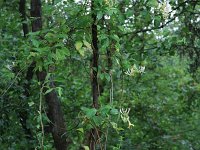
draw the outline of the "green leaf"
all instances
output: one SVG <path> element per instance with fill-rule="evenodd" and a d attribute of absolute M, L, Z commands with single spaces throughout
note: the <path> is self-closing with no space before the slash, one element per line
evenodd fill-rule
<path fill-rule="evenodd" d="M 62 50 L 63 54 L 67 56 L 70 56 L 70 52 L 69 49 L 68 49 L 65 47 L 63 47 Z"/>
<path fill-rule="evenodd" d="M 92 119 L 94 122 L 96 126 L 97 126 L 101 125 L 102 121 L 103 121 L 101 117 L 97 116 L 93 116 Z"/>
<path fill-rule="evenodd" d="M 28 102 L 28 104 L 30 107 L 34 105 L 36 103 L 32 102 Z"/>
<path fill-rule="evenodd" d="M 119 131 L 123 131 L 124 129 L 120 127 L 116 129 Z"/>
<path fill-rule="evenodd" d="M 107 8 L 107 13 L 109 16 L 113 16 L 112 15 L 117 13 L 117 9 L 115 8 L 110 8 L 108 10 Z"/>
<path fill-rule="evenodd" d="M 45 95 L 49 93 L 54 89 L 52 88 L 50 89 L 49 89 L 44 93 Z"/>
<path fill-rule="evenodd" d="M 59 97 L 60 96 L 61 98 L 62 92 L 62 88 L 61 87 L 57 87 Z"/>
<path fill-rule="evenodd" d="M 105 73 L 105 77 L 107 81 L 110 81 L 110 75 L 107 73 Z"/>
<path fill-rule="evenodd" d="M 31 40 L 34 47 L 38 48 L 40 44 L 40 42 L 38 40 L 34 39 Z"/>
<path fill-rule="evenodd" d="M 116 129 L 117 129 L 117 124 L 114 122 L 110 122 L 113 128 Z"/>
<path fill-rule="evenodd" d="M 161 21 L 161 17 L 160 16 L 156 16 L 154 20 L 154 24 L 157 28 L 159 26 Z"/>
<path fill-rule="evenodd" d="M 81 110 L 83 110 L 83 111 L 89 119 L 90 118 L 91 118 L 95 116 L 97 111 L 95 108 L 90 108 L 82 107 Z"/>
<path fill-rule="evenodd" d="M 84 150 L 90 150 L 88 146 L 83 146 Z"/>
<path fill-rule="evenodd" d="M 87 48 L 91 49 L 91 44 L 84 40 L 83 41 L 84 44 Z"/>
<path fill-rule="evenodd" d="M 81 41 L 77 41 L 75 44 L 75 47 L 78 52 L 79 52 L 81 56 L 84 56 L 85 55 L 85 51 L 83 46 L 82 48 L 83 44 Z M 86 42 L 86 41 L 84 42 L 86 45 L 90 44 Z"/>
<path fill-rule="evenodd" d="M 56 60 L 61 60 L 65 59 L 65 55 L 63 55 L 61 50 L 59 49 L 57 50 L 56 51 L 56 56 L 55 54 Z"/>
<path fill-rule="evenodd" d="M 56 35 L 50 32 L 45 35 L 45 39 L 50 40 L 48 39 L 52 40 L 55 36 Z"/>
<path fill-rule="evenodd" d="M 102 41 L 102 47 L 100 47 L 104 50 L 106 50 L 110 45 L 109 39 L 107 38 L 103 40 Z"/>
<path fill-rule="evenodd" d="M 119 114 L 118 110 L 114 108 L 113 109 L 112 108 L 110 112 L 112 115 L 116 115 Z"/>
<path fill-rule="evenodd" d="M 66 47 L 64 47 L 56 49 L 56 54 L 53 54 L 53 58 L 57 60 L 63 60 L 67 57 L 65 56 L 70 56 L 70 52 L 69 51 Z"/>
<path fill-rule="evenodd" d="M 158 4 L 157 0 L 149 0 L 148 2 L 149 6 L 153 7 L 157 7 L 158 5 Z"/>
<path fill-rule="evenodd" d="M 81 56 L 84 56 L 85 55 L 85 51 L 84 48 L 82 48 L 77 51 L 79 52 Z"/>
<path fill-rule="evenodd" d="M 84 133 L 84 129 L 82 128 L 78 128 L 77 131 L 81 131 L 79 132 Z"/>
<path fill-rule="evenodd" d="M 104 74 L 102 72 L 99 76 L 102 81 L 104 78 Z"/>
<path fill-rule="evenodd" d="M 78 50 L 80 50 L 82 48 L 83 44 L 81 41 L 77 41 L 75 44 L 75 48 Z"/>
<path fill-rule="evenodd" d="M 105 115 L 109 113 L 111 109 L 111 106 L 109 105 L 104 105 L 106 106 L 102 106 L 99 110 L 99 112 L 103 115 Z"/>
<path fill-rule="evenodd" d="M 115 40 L 117 42 L 119 42 L 120 39 L 119 39 L 118 35 L 114 34 L 115 35 L 111 35 L 111 38 Z"/>
<path fill-rule="evenodd" d="M 100 20 L 103 16 L 103 14 L 100 10 L 97 14 L 97 19 Z"/>

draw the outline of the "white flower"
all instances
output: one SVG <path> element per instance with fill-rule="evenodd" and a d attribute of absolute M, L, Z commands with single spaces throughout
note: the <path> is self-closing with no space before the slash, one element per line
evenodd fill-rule
<path fill-rule="evenodd" d="M 164 18 L 167 19 L 169 16 L 170 10 L 171 12 L 171 7 L 169 3 L 170 2 L 164 1 L 166 2 L 162 2 L 160 6 L 160 9 L 162 13 Z"/>
<path fill-rule="evenodd" d="M 133 66 L 129 69 L 127 69 L 129 70 L 124 73 L 130 76 L 134 76 L 135 74 L 138 70 L 135 64 L 134 66 Z"/>
<path fill-rule="evenodd" d="M 130 111 L 130 108 L 124 109 L 125 108 L 121 108 L 120 111 L 121 115 L 120 115 L 122 120 L 123 120 L 124 123 L 128 122 L 128 128 L 132 128 L 130 127 L 135 126 L 130 122 L 129 118 L 129 115 L 128 115 Z"/>
<path fill-rule="evenodd" d="M 142 73 L 146 73 L 144 72 L 145 70 L 145 66 L 139 66 L 139 72 Z"/>
<path fill-rule="evenodd" d="M 146 72 L 144 72 L 145 70 L 145 66 L 139 66 L 138 69 L 136 65 L 134 65 L 129 69 L 127 69 L 129 70 L 124 73 L 130 76 L 134 76 L 136 72 L 137 73 L 141 73 L 141 74 Z"/>
<path fill-rule="evenodd" d="M 124 73 L 130 76 L 134 76 L 134 71 L 131 67 L 131 69 L 127 69 L 129 70 Z"/>

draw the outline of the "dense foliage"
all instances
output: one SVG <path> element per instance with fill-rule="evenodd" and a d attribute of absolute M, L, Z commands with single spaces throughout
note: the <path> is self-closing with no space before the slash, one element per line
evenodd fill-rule
<path fill-rule="evenodd" d="M 74 150 L 80 149 L 91 150 L 98 149 L 107 150 L 196 150 L 200 149 L 200 68 L 200 2 L 196 0 L 157 0 L 68 0 L 48 0 L 44 1 L 38 0 L 0 0 L 0 7 L 0 127 L 0 149 L 4 150 L 39 149 L 51 150 L 52 149 L 63 150 L 67 149 Z"/>

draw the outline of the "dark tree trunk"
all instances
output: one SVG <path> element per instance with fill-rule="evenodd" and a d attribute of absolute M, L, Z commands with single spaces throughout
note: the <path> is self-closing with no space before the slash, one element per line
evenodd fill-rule
<path fill-rule="evenodd" d="M 98 99 L 99 95 L 98 84 L 98 77 L 97 79 L 98 71 L 98 61 L 99 57 L 98 40 L 98 34 L 96 22 L 97 21 L 97 17 L 96 13 L 94 9 L 95 7 L 94 0 L 92 0 L 91 3 L 91 9 L 93 22 L 92 27 L 92 42 L 93 56 L 91 62 L 91 82 L 92 88 L 93 106 L 94 108 L 98 108 Z M 98 133 L 97 129 L 91 129 L 88 140 L 89 140 L 89 144 L 90 150 L 95 150 L 96 141 L 98 141 Z"/>
<path fill-rule="evenodd" d="M 24 110 L 19 112 L 20 122 L 27 138 L 28 140 L 32 140 L 33 138 L 30 128 L 28 128 L 26 123 L 28 118 L 28 113 L 26 109 L 22 109 Z M 26 0 L 20 0 L 19 5 L 19 11 L 21 15 L 22 21 L 22 26 L 24 37 L 26 37 L 29 31 L 28 29 L 28 25 L 29 24 L 25 23 L 26 19 L 26 9 L 25 4 L 26 6 Z M 30 95 L 29 90 L 30 92 L 30 80 L 32 79 L 33 75 L 34 64 L 32 63 L 29 67 L 27 71 L 26 78 L 25 76 L 26 81 L 23 86 L 24 91 L 23 95 L 25 96 L 26 100 Z M 27 105 L 26 101 L 25 104 L 26 105 Z"/>
<path fill-rule="evenodd" d="M 96 108 L 98 108 L 98 99 L 99 95 L 98 86 L 98 81 L 97 77 L 98 71 L 98 65 L 99 53 L 98 46 L 97 27 L 96 23 L 97 17 L 95 12 L 94 11 L 94 1 L 92 0 L 91 7 L 93 21 L 92 28 L 92 44 L 93 54 L 92 63 L 91 63 L 92 65 L 91 70 L 92 68 L 91 74 L 92 72 L 91 77 L 92 90 L 93 100 L 93 106 Z"/>
<path fill-rule="evenodd" d="M 31 12 L 30 12 L 32 19 L 33 17 L 32 24 L 32 32 L 40 31 L 42 28 L 42 20 L 41 16 L 42 18 L 42 14 L 41 1 L 39 0 L 31 0 Z"/>
<path fill-rule="evenodd" d="M 24 37 L 26 37 L 29 31 L 28 28 L 28 24 L 25 22 L 27 21 L 26 18 L 26 0 L 20 0 L 19 5 L 19 11 L 21 15 L 22 21 L 22 25 L 23 29 Z"/>
<path fill-rule="evenodd" d="M 60 102 L 58 98 L 58 96 L 55 90 L 52 90 L 52 91 L 45 95 L 45 100 L 48 106 L 47 115 L 49 119 L 51 122 L 50 126 L 50 130 L 52 134 L 54 141 L 55 146 L 57 150 L 65 150 L 67 149 L 66 134 L 66 128 L 65 126 L 63 114 L 61 110 L 61 106 Z M 47 75 L 46 71 L 41 71 L 40 73 L 38 70 L 37 74 L 38 80 L 42 82 L 42 84 L 45 80 Z M 50 81 L 49 86 L 51 88 L 55 88 L 54 82 L 52 81 Z M 47 90 L 47 88 L 44 88 L 43 92 L 45 93 Z"/>
<path fill-rule="evenodd" d="M 51 131 L 54 141 L 55 146 L 57 150 L 65 150 L 67 149 L 66 134 L 66 129 L 64 121 L 64 117 L 61 109 L 61 105 L 58 98 L 57 94 L 55 90 L 52 90 L 52 91 L 45 95 L 45 100 L 48 106 L 48 111 L 47 115 L 51 122 Z M 41 1 L 39 0 L 31 0 L 31 17 L 33 17 L 34 18 L 32 22 L 32 31 L 34 32 L 38 31 L 42 29 L 42 16 Z M 47 75 L 47 71 L 43 70 L 44 71 L 37 71 L 37 75 L 38 79 L 41 83 L 44 83 L 45 80 Z M 51 80 L 49 84 L 50 88 L 55 88 L 54 82 L 50 79 Z M 44 89 L 44 91 L 42 92 L 44 92 L 48 89 Z"/>

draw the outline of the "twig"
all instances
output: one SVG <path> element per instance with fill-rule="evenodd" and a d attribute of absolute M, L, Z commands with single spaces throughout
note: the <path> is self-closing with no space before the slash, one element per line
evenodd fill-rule
<path fill-rule="evenodd" d="M 41 146 L 41 150 L 45 149 L 44 148 L 44 127 L 42 117 L 42 100 L 43 86 L 40 90 L 40 100 L 39 111 L 40 119 L 40 123 L 42 131 L 41 145 L 39 146 Z"/>
<path fill-rule="evenodd" d="M 25 69 L 25 65 L 16 75 L 12 82 L 11 83 L 3 93 L 2 91 L 1 98 L 3 98 L 3 97 L 6 93 L 11 87 L 15 82 L 17 79 L 17 78 L 21 72 Z"/>

